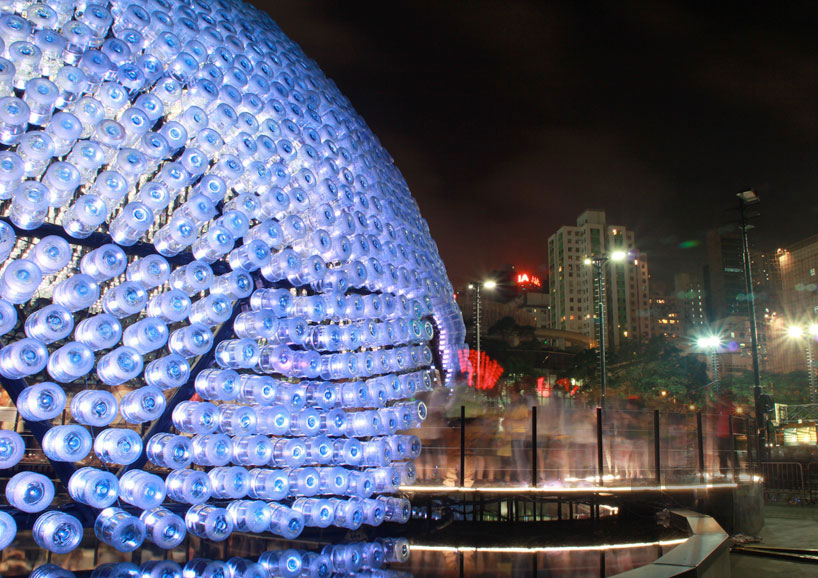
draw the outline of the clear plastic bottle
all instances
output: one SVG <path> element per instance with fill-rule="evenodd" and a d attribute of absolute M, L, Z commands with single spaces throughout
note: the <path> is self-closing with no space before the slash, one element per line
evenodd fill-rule
<path fill-rule="evenodd" d="M 283 578 L 297 578 L 301 576 L 303 564 L 301 556 L 297 550 L 291 549 L 277 551 L 268 551 L 263 553 L 259 558 L 259 562 L 266 570 L 270 576 L 275 576 Z"/>
<path fill-rule="evenodd" d="M 181 544 L 187 533 L 184 521 L 181 517 L 165 508 L 157 507 L 142 512 L 140 518 L 145 526 L 146 539 L 163 549 L 172 549 Z"/>
<path fill-rule="evenodd" d="M 370 498 L 373 494 L 375 490 L 375 483 L 372 473 L 368 471 L 351 471 L 348 476 L 349 480 L 347 491 L 347 495 L 365 498 Z"/>
<path fill-rule="evenodd" d="M 279 467 L 299 467 L 305 463 L 306 459 L 306 449 L 304 441 L 299 439 L 295 439 L 279 438 L 273 442 L 273 456 L 270 463 L 274 466 Z"/>
<path fill-rule="evenodd" d="M 267 578 L 268 574 L 265 568 L 259 564 L 243 558 L 234 557 L 227 560 L 227 565 L 232 576 L 244 578 Z"/>
<path fill-rule="evenodd" d="M 252 339 L 228 339 L 219 343 L 216 348 L 215 355 L 216 361 L 220 367 L 231 369 L 249 369 L 255 367 L 259 359 L 259 347 L 256 341 Z"/>
<path fill-rule="evenodd" d="M 51 427 L 45 434 L 42 441 L 43 451 L 48 458 L 55 461 L 76 462 L 85 458 L 91 450 L 93 443 L 91 435 L 86 428 L 80 425 L 61 425 Z"/>
<path fill-rule="evenodd" d="M 190 374 L 190 365 L 186 359 L 181 356 L 174 354 L 169 354 L 148 363 L 145 368 L 144 375 L 145 382 L 149 385 L 164 391 L 182 386 L 188 381 Z"/>
<path fill-rule="evenodd" d="M 28 337 L 34 338 L 46 345 L 63 339 L 70 335 L 74 325 L 74 321 L 73 316 L 69 310 L 62 306 L 52 304 L 44 307 L 30 314 L 25 322 L 25 332 Z"/>
<path fill-rule="evenodd" d="M 287 289 L 271 289 L 258 289 L 252 294 L 250 302 L 253 311 L 271 310 L 276 317 L 281 318 L 287 317 L 291 314 L 294 300 L 292 295 Z"/>
<path fill-rule="evenodd" d="M 154 222 L 154 217 L 153 212 L 147 205 L 134 201 L 125 205 L 117 217 L 115 217 L 109 226 L 109 231 L 112 238 L 117 244 L 124 246 L 135 245 L 148 230 Z"/>
<path fill-rule="evenodd" d="M 260 500 L 233 500 L 227 507 L 228 512 L 233 522 L 235 531 L 257 533 L 261 533 L 268 529 L 271 521 L 271 513 L 267 503 Z"/>
<path fill-rule="evenodd" d="M 195 389 L 199 396 L 207 400 L 215 400 L 230 401 L 234 400 L 238 397 L 240 384 L 239 375 L 236 371 L 229 369 L 207 369 L 202 371 L 196 376 L 195 383 Z M 0 356 L 2 356 L 2 350 L 0 350 Z"/>
<path fill-rule="evenodd" d="M 92 371 L 95 359 L 93 351 L 87 346 L 79 342 L 68 342 L 51 354 L 47 366 L 48 373 L 55 380 L 61 383 L 70 383 L 86 375 Z"/>
<path fill-rule="evenodd" d="M 213 226 L 204 234 L 199 237 L 193 244 L 193 252 L 196 258 L 207 263 L 212 263 L 224 256 L 232 249 L 235 241 L 233 236 L 225 227 L 219 226 Z"/>
<path fill-rule="evenodd" d="M 332 504 L 328 499 L 314 498 L 298 498 L 293 502 L 292 509 L 301 513 L 304 517 L 305 525 L 312 527 L 326 528 L 333 524 L 334 520 L 334 509 Z"/>
<path fill-rule="evenodd" d="M 289 432 L 290 414 L 289 410 L 283 405 L 270 405 L 256 408 L 257 416 L 257 432 L 266 435 L 281 436 L 285 435 Z"/>
<path fill-rule="evenodd" d="M 337 573 L 348 574 L 356 574 L 362 569 L 363 563 L 363 556 L 361 548 L 359 544 L 349 543 L 351 544 L 328 545 L 323 548 L 321 553 L 330 557 L 334 569 Z"/>
<path fill-rule="evenodd" d="M 140 355 L 144 355 L 163 347 L 167 343 L 169 335 L 168 327 L 163 320 L 156 317 L 146 317 L 129 326 L 124 330 L 122 341 L 124 345 L 137 351 Z"/>
<path fill-rule="evenodd" d="M 125 421 L 132 424 L 138 424 L 157 419 L 164 412 L 166 405 L 166 399 L 162 391 L 155 387 L 151 386 L 144 386 L 130 392 L 123 397 L 120 403 L 120 413 Z"/>
<path fill-rule="evenodd" d="M 36 292 L 43 279 L 42 273 L 35 263 L 28 259 L 17 259 L 12 261 L 8 264 L 0 277 L 0 296 L 12 303 L 19 304 L 23 303 L 31 299 Z"/>
<path fill-rule="evenodd" d="M 70 409 L 72 417 L 81 424 L 96 427 L 104 427 L 110 424 L 116 417 L 118 413 L 118 404 L 115 397 L 109 392 L 101 390 L 84 390 L 77 393 L 71 400 Z"/>
<path fill-rule="evenodd" d="M 236 318 L 234 322 L 234 330 L 237 336 L 241 338 L 258 339 L 265 338 L 263 339 L 271 338 L 276 334 L 279 321 L 275 314 L 270 310 L 263 310 L 259 311 L 251 311 L 240 313 Z"/>
<path fill-rule="evenodd" d="M 193 456 L 190 438 L 165 432 L 156 434 L 149 439 L 146 448 L 146 453 L 149 461 L 155 465 L 176 470 L 187 468 L 191 464 Z"/>
<path fill-rule="evenodd" d="M 211 293 L 225 296 L 232 301 L 249 297 L 253 291 L 254 285 L 251 275 L 246 271 L 242 269 L 237 269 L 229 273 L 216 277 L 211 288 Z"/>
<path fill-rule="evenodd" d="M 33 538 L 37 545 L 55 554 L 65 554 L 72 551 L 79 545 L 83 535 L 83 528 L 81 522 L 73 516 L 57 511 L 49 511 L 39 516 L 33 525 Z"/>
<path fill-rule="evenodd" d="M 25 444 L 22 438 L 17 432 L 9 430 L 0 430 L 0 469 L 8 469 L 17 465 L 22 458 L 25 452 Z"/>
<path fill-rule="evenodd" d="M 175 470 L 168 474 L 166 482 L 168 496 L 176 501 L 191 504 L 203 504 L 210 499 L 212 492 L 210 481 L 206 473 L 188 469 Z M 188 523 L 189 530 L 191 529 Z"/>
<path fill-rule="evenodd" d="M 135 431 L 128 429 L 113 428 L 104 430 L 98 434 L 94 441 L 94 452 L 104 464 L 113 464 L 128 465 L 136 461 L 141 455 L 143 448 L 142 438 Z M 111 410 L 106 408 L 106 412 Z"/>
<path fill-rule="evenodd" d="M 246 468 L 238 466 L 230 467 L 216 467 L 211 469 L 208 473 L 211 483 L 213 491 L 212 495 L 217 498 L 234 500 L 244 498 L 247 494 L 251 487 L 251 474 Z"/>
<path fill-rule="evenodd" d="M 160 476 L 146 472 L 142 470 L 135 469 L 128 471 L 122 475 L 119 482 L 120 486 L 120 496 L 123 501 L 141 509 L 147 510 L 158 507 L 165 500 L 166 494 L 166 486 L 165 481 Z"/>
<path fill-rule="evenodd" d="M 290 435 L 297 436 L 315 436 L 319 434 L 321 426 L 320 414 L 317 410 L 308 407 L 291 413 L 290 428 Z"/>
<path fill-rule="evenodd" d="M 68 490 L 72 498 L 76 501 L 98 509 L 103 509 L 112 505 L 119 498 L 119 486 L 118 479 L 114 474 L 90 467 L 84 467 L 73 473 L 69 481 Z"/>
<path fill-rule="evenodd" d="M 193 261 L 182 267 L 180 267 L 174 270 L 170 277 L 170 283 L 173 288 L 181 290 L 190 296 L 197 294 L 210 288 L 213 280 L 213 272 L 211 266 L 202 261 Z"/>
<path fill-rule="evenodd" d="M 320 491 L 320 480 L 317 469 L 310 467 L 299 467 L 288 470 L 288 474 L 290 485 L 290 494 L 293 496 L 312 496 L 317 495 Z"/>
<path fill-rule="evenodd" d="M 34 262 L 45 275 L 49 275 L 57 272 L 61 270 L 70 262 L 72 255 L 70 246 L 67 241 L 58 236 L 51 235 L 41 239 L 34 248 L 31 254 Z"/>
<path fill-rule="evenodd" d="M 138 376 L 141 372 L 143 368 L 143 363 L 142 356 L 133 348 L 124 346 L 120 346 L 101 357 L 97 365 L 97 374 L 104 383 L 111 386 L 121 385 Z"/>
<path fill-rule="evenodd" d="M 260 466 L 267 465 L 270 461 L 272 454 L 272 443 L 269 437 L 259 434 L 244 436 L 235 436 L 233 439 L 233 462 L 238 465 L 251 466 Z"/>
<path fill-rule="evenodd" d="M 232 269 L 236 270 L 240 269 L 251 272 L 259 269 L 270 259 L 271 255 L 270 249 L 265 242 L 259 239 L 255 239 L 230 252 L 228 257 L 228 261 Z"/>
<path fill-rule="evenodd" d="M 122 334 L 122 328 L 119 320 L 115 317 L 106 313 L 102 313 L 85 319 L 79 322 L 76 326 L 74 335 L 77 341 L 86 345 L 93 351 L 97 351 L 114 347 L 120 341 Z"/>
<path fill-rule="evenodd" d="M 221 295 L 209 295 L 192 304 L 190 311 L 189 318 L 191 323 L 199 323 L 210 327 L 214 327 L 228 321 L 233 311 L 233 307 L 229 299 Z"/>
<path fill-rule="evenodd" d="M 242 403 L 253 404 L 257 404 L 261 406 L 268 406 L 274 403 L 276 391 L 276 380 L 271 377 L 249 374 L 240 374 L 239 379 L 239 390 L 238 401 Z"/>
<path fill-rule="evenodd" d="M 323 495 L 344 495 L 348 489 L 349 481 L 349 470 L 339 466 L 327 467 L 317 468 L 319 474 L 320 486 L 320 493 Z"/>
<path fill-rule="evenodd" d="M 363 458 L 363 448 L 361 442 L 355 438 L 340 438 L 332 441 L 332 464 L 341 465 L 360 466 Z"/>
<path fill-rule="evenodd" d="M 18 412 L 23 419 L 30 421 L 52 420 L 64 411 L 66 403 L 66 395 L 61 386 L 51 382 L 43 382 L 25 388 L 19 395 L 16 404 Z"/>
<path fill-rule="evenodd" d="M 216 406 L 208 402 L 188 401 L 183 401 L 174 408 L 172 415 L 172 420 L 175 428 L 181 432 L 195 434 L 210 434 L 217 430 L 219 421 L 218 416 L 219 414 Z"/>
<path fill-rule="evenodd" d="M 3 511 L 0 511 L 0 551 L 4 550 L 15 540 L 17 532 L 17 525 L 13 517 L 9 514 Z"/>
<path fill-rule="evenodd" d="M 277 469 L 269 469 L 257 468 L 249 471 L 249 482 L 248 493 L 251 498 L 273 501 L 280 501 L 288 497 L 290 491 L 289 476 L 287 470 Z"/>
<path fill-rule="evenodd" d="M 133 261 L 127 268 L 126 275 L 127 280 L 140 283 L 147 290 L 157 287 L 165 283 L 169 279 L 171 268 L 167 260 L 158 255 L 149 255 Z"/>
<path fill-rule="evenodd" d="M 99 300 L 100 293 L 100 289 L 97 283 L 90 276 L 83 274 L 76 274 L 60 281 L 54 288 L 52 298 L 53 302 L 67 308 L 70 312 L 76 312 L 90 307 Z"/>
<path fill-rule="evenodd" d="M 255 411 L 250 406 L 242 406 L 231 404 L 218 405 L 219 417 L 219 430 L 223 433 L 233 436 L 245 436 L 255 434 L 257 423 L 257 417 Z"/>
<path fill-rule="evenodd" d="M 100 282 L 111 279 L 125 272 L 127 265 L 127 258 L 123 250 L 116 245 L 104 245 L 86 254 L 81 260 L 80 264 L 80 268 L 83 273 L 92 277 L 95 281 Z"/>
<path fill-rule="evenodd" d="M 342 528 L 346 528 L 352 530 L 357 530 L 363 524 L 365 519 L 364 512 L 362 505 L 356 501 L 350 500 L 330 499 L 329 501 L 334 508 L 334 525 Z"/>
<path fill-rule="evenodd" d="M 101 541 L 121 552 L 132 552 L 141 546 L 145 538 L 145 524 L 139 519 L 120 508 L 110 507 L 105 509 L 98 515 L 94 525 L 94 531 L 97 538 Z"/>
<path fill-rule="evenodd" d="M 233 530 L 233 524 L 226 509 L 208 505 L 203 504 L 195 505 L 189 509 L 185 517 L 186 525 L 189 532 L 196 536 L 217 542 L 224 541 L 229 537 Z"/>
<path fill-rule="evenodd" d="M 120 319 L 136 314 L 144 310 L 148 300 L 148 296 L 146 291 L 139 283 L 126 281 L 108 290 L 104 295 L 102 299 L 103 310 L 108 313 Z"/>
<path fill-rule="evenodd" d="M 168 323 L 172 323 L 181 321 L 187 318 L 190 310 L 191 302 L 190 297 L 185 293 L 178 289 L 172 289 L 154 297 L 149 301 L 147 309 L 147 315 L 152 317 L 159 318 Z"/>
<path fill-rule="evenodd" d="M 192 323 L 173 332 L 168 343 L 168 348 L 174 353 L 187 357 L 196 357 L 202 355 L 210 350 L 213 345 L 213 336 L 209 328 L 203 324 L 199 323 Z"/>
<path fill-rule="evenodd" d="M 305 526 L 304 522 L 304 518 L 302 514 L 286 506 L 275 503 L 270 503 L 271 519 L 269 530 L 273 533 L 288 539 L 295 539 L 301 534 Z"/>
<path fill-rule="evenodd" d="M 8 482 L 5 491 L 6 499 L 11 506 L 24 512 L 31 513 L 40 512 L 49 506 L 54 499 L 55 491 L 54 484 L 44 475 L 28 471 L 15 474 Z"/>
<path fill-rule="evenodd" d="M 179 215 L 175 215 L 169 222 L 159 229 L 154 237 L 154 244 L 157 251 L 164 256 L 170 257 L 178 254 L 194 243 L 197 237 L 197 228 L 196 224 L 192 219 Z"/>

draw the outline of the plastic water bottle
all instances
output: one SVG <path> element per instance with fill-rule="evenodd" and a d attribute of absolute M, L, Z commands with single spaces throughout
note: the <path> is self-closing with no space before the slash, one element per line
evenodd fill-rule
<path fill-rule="evenodd" d="M 363 557 L 361 549 L 357 544 L 345 544 L 341 545 L 327 545 L 322 549 L 321 553 L 330 557 L 332 561 L 333 567 L 336 573 L 354 574 L 361 570 L 363 562 Z"/>
<path fill-rule="evenodd" d="M 122 475 L 119 482 L 120 486 L 120 498 L 124 501 L 141 509 L 147 510 L 158 507 L 165 500 L 166 492 L 166 482 L 159 476 L 141 470 L 135 469 L 129 471 Z"/>
<path fill-rule="evenodd" d="M 31 513 L 40 512 L 49 506 L 54 499 L 55 491 L 53 483 L 45 475 L 27 471 L 13 475 L 6 485 L 5 494 L 8 503 L 15 508 L 24 512 Z"/>
<path fill-rule="evenodd" d="M 74 238 L 81 239 L 89 237 L 107 219 L 109 210 L 104 200 L 95 194 L 85 194 L 76 199 L 63 213 L 62 225 L 67 234 Z M 77 181 L 81 181 L 81 175 L 77 173 Z M 50 204 L 56 204 L 60 201 L 54 202 Z"/>
<path fill-rule="evenodd" d="M 61 383 L 70 383 L 90 373 L 94 366 L 95 357 L 93 351 L 85 344 L 78 342 L 69 342 L 52 353 L 47 364 L 47 369 L 50 376 L 55 380 Z"/>
<path fill-rule="evenodd" d="M 249 471 L 249 484 L 248 493 L 251 498 L 273 501 L 280 501 L 284 499 L 289 495 L 290 489 L 289 473 L 285 470 L 278 470 L 257 468 Z"/>
<path fill-rule="evenodd" d="M 238 465 L 251 466 L 263 466 L 269 463 L 272 456 L 272 443 L 269 437 L 258 434 L 257 435 L 237 436 L 233 437 L 233 462 Z"/>
<path fill-rule="evenodd" d="M 255 367 L 259 360 L 259 347 L 256 341 L 252 339 L 228 339 L 219 343 L 216 348 L 215 355 L 216 361 L 220 367 L 232 369 L 249 369 Z"/>
<path fill-rule="evenodd" d="M 119 319 L 121 319 L 141 312 L 147 304 L 148 297 L 146 291 L 140 283 L 126 281 L 108 290 L 102 297 L 102 306 L 106 313 L 110 314 Z"/>
<path fill-rule="evenodd" d="M 168 348 L 174 353 L 187 357 L 196 357 L 202 355 L 210 350 L 213 345 L 213 335 L 208 327 L 200 323 L 192 323 L 173 332 L 168 343 Z"/>
<path fill-rule="evenodd" d="M 312 408 L 305 408 L 291 414 L 290 427 L 290 435 L 297 436 L 315 436 L 319 434 L 321 426 L 320 412 Z"/>
<path fill-rule="evenodd" d="M 118 244 L 122 246 L 130 246 L 136 244 L 152 225 L 154 221 L 153 211 L 146 205 L 139 202 L 134 201 L 125 205 L 118 216 L 111 221 L 109 228 L 109 232 L 113 240 Z"/>
<path fill-rule="evenodd" d="M 37 290 L 42 281 L 43 277 L 42 273 L 35 263 L 28 259 L 17 259 L 8 263 L 0 278 L 0 296 L 14 304 L 20 304 L 30 300 Z"/>
<path fill-rule="evenodd" d="M 251 487 L 251 474 L 246 468 L 238 466 L 233 466 L 229 467 L 216 467 L 211 469 L 208 473 L 213 491 L 212 495 L 217 498 L 234 500 L 243 498 L 247 495 Z"/>
<path fill-rule="evenodd" d="M 151 386 L 144 386 L 130 392 L 123 397 L 120 403 L 120 413 L 125 421 L 132 424 L 138 424 L 157 419 L 164 412 L 166 405 L 166 399 L 162 391 L 155 387 Z"/>
<path fill-rule="evenodd" d="M 176 470 L 187 468 L 192 462 L 192 451 L 190 438 L 165 432 L 153 435 L 147 443 L 146 450 L 148 460 L 155 465 Z"/>
<path fill-rule="evenodd" d="M 204 504 L 196 505 L 189 509 L 185 517 L 185 520 L 188 531 L 195 536 L 217 542 L 224 541 L 229 537 L 233 530 L 233 524 L 226 509 Z"/>
<path fill-rule="evenodd" d="M 147 540 L 164 549 L 172 549 L 181 544 L 187 533 L 184 521 L 181 517 L 165 508 L 159 507 L 147 510 L 141 513 L 140 518 L 145 527 L 145 536 Z"/>
<path fill-rule="evenodd" d="M 382 467 L 372 468 L 368 470 L 372 475 L 375 483 L 375 492 L 382 493 L 396 493 L 399 489 L 401 478 L 398 468 L 391 467 Z"/>
<path fill-rule="evenodd" d="M 351 496 L 355 496 L 363 498 L 369 498 L 374 494 L 375 488 L 375 483 L 373 475 L 370 471 L 351 471 L 348 476 L 348 481 L 347 494 Z"/>
<path fill-rule="evenodd" d="M 263 566 L 267 572 L 269 576 L 279 576 L 282 578 L 297 578 L 301 576 L 302 568 L 302 560 L 298 550 L 288 549 L 281 551 L 268 551 L 263 553 L 259 558 L 259 564 Z"/>
<path fill-rule="evenodd" d="M 33 262 L 37 265 L 44 275 L 49 275 L 58 272 L 68 265 L 71 260 L 71 248 L 67 241 L 59 237 L 51 235 L 41 239 L 34 248 L 31 254 Z"/>
<path fill-rule="evenodd" d="M 80 261 L 80 268 L 83 274 L 89 275 L 95 281 L 100 282 L 111 279 L 122 274 L 126 270 L 127 264 L 127 258 L 123 250 L 119 247 L 115 245 L 104 245 L 86 254 Z"/>
<path fill-rule="evenodd" d="M 161 319 L 167 323 L 173 323 L 181 321 L 187 318 L 190 312 L 191 302 L 190 298 L 186 293 L 179 289 L 173 289 L 156 296 L 149 301 L 147 311 L 147 316 Z"/>
<path fill-rule="evenodd" d="M 385 521 L 403 524 L 407 523 L 411 516 L 411 504 L 407 499 L 385 496 L 379 496 L 375 499 L 384 503 Z"/>
<path fill-rule="evenodd" d="M 174 256 L 180 253 L 195 242 L 197 238 L 197 226 L 193 219 L 181 215 L 176 215 L 166 224 L 158 230 L 154 237 L 154 245 L 157 251 L 162 255 L 169 257 Z"/>
<path fill-rule="evenodd" d="M 94 525 L 94 531 L 97 538 L 121 552 L 132 552 L 141 546 L 145 538 L 145 525 L 139 518 L 129 514 L 121 508 L 110 507 L 105 509 L 98 515 Z"/>
<path fill-rule="evenodd" d="M 37 339 L 44 344 L 49 344 L 63 339 L 70 335 L 74 327 L 74 321 L 73 316 L 69 310 L 59 305 L 52 304 L 30 314 L 24 324 L 26 336 Z"/>
<path fill-rule="evenodd" d="M 82 274 L 77 274 L 63 280 L 56 284 L 52 296 L 54 303 L 64 307 L 70 311 L 74 312 L 89 308 L 99 299 L 100 291 L 98 284 L 90 276 Z"/>
<path fill-rule="evenodd" d="M 332 442 L 329 437 L 321 435 L 317 435 L 313 437 L 308 437 L 305 441 L 307 456 L 307 463 L 325 465 L 331 463 L 333 456 L 333 447 Z"/>
<path fill-rule="evenodd" d="M 227 565 L 231 576 L 246 578 L 267 578 L 268 574 L 265 568 L 259 564 L 242 558 L 235 557 L 227 560 Z"/>
<path fill-rule="evenodd" d="M 15 540 L 17 532 L 17 525 L 13 517 L 6 512 L 0 511 L 0 550 L 4 550 Z"/>
<path fill-rule="evenodd" d="M 295 539 L 301 534 L 305 526 L 304 522 L 304 518 L 302 514 L 286 506 L 275 503 L 270 503 L 271 520 L 269 529 L 272 533 L 287 539 Z"/>
<path fill-rule="evenodd" d="M 228 512 L 231 517 L 235 530 L 242 532 L 261 533 L 268 529 L 271 521 L 271 513 L 267 503 L 259 500 L 234 500 L 227 507 Z"/>
<path fill-rule="evenodd" d="M 255 404 L 262 406 L 268 406 L 274 403 L 276 391 L 276 380 L 270 377 L 248 374 L 241 374 L 240 377 L 238 401 L 242 403 Z"/>
<path fill-rule="evenodd" d="M 278 467 L 298 467 L 304 464 L 306 459 L 306 449 L 304 441 L 299 439 L 295 439 L 279 438 L 273 442 L 273 456 L 269 464 Z"/>
<path fill-rule="evenodd" d="M 292 309 L 294 300 L 292 295 L 287 289 L 258 289 L 251 295 L 250 304 L 253 311 L 271 310 L 277 318 L 284 318 L 290 316 Z"/>
<path fill-rule="evenodd" d="M 410 556 L 410 548 L 409 541 L 405 538 L 380 538 L 375 541 L 378 542 L 383 546 L 384 554 L 384 559 L 386 563 L 394 563 L 401 564 L 407 562 Z"/>
<path fill-rule="evenodd" d="M 9 430 L 0 430 L 0 469 L 7 469 L 16 466 L 22 458 L 25 452 L 25 444 L 21 436 L 16 432 Z"/>
<path fill-rule="evenodd" d="M 118 405 L 116 399 L 110 392 L 99 390 L 84 390 L 77 393 L 72 399 L 70 406 L 71 414 L 74 420 L 84 425 L 96 427 L 104 427 L 110 424 L 116 417 L 118 413 Z"/>
<path fill-rule="evenodd" d="M 332 563 L 329 557 L 325 555 L 313 552 L 305 552 L 300 552 L 302 559 L 302 575 L 311 578 L 328 578 L 332 573 Z"/>
<path fill-rule="evenodd" d="M 289 432 L 290 416 L 289 410 L 284 405 L 272 405 L 270 406 L 260 407 L 256 408 L 257 418 L 257 432 L 264 435 L 283 436 Z"/>
<path fill-rule="evenodd" d="M 50 428 L 45 434 L 42 441 L 43 451 L 48 458 L 55 461 L 76 462 L 85 458 L 91 450 L 93 443 L 91 435 L 86 428 L 80 425 L 61 425 Z"/>
<path fill-rule="evenodd" d="M 49 511 L 39 516 L 33 525 L 33 539 L 38 546 L 56 554 L 65 554 L 74 550 L 79 544 L 83 536 L 83 527 L 79 520 L 71 515 L 56 511 Z"/>
<path fill-rule="evenodd" d="M 31 230 L 38 228 L 44 223 L 49 207 L 49 189 L 43 184 L 36 181 L 23 181 L 13 193 L 9 216 L 12 223 L 20 229 Z"/>
<path fill-rule="evenodd" d="M 17 312 L 13 305 L 4 299 L 0 299 L 0 335 L 4 335 L 8 333 L 16 326 L 18 317 L 17 316 Z"/>
<path fill-rule="evenodd" d="M 194 505 L 203 504 L 210 499 L 212 492 L 210 481 L 206 473 L 188 469 L 175 470 L 168 474 L 166 481 L 167 491 L 167 496 L 177 501 Z M 188 529 L 195 534 L 191 528 L 188 522 Z"/>
<path fill-rule="evenodd" d="M 331 463 L 338 465 L 343 465 L 358 466 L 362 463 L 363 457 L 363 448 L 361 442 L 354 438 L 343 438 L 341 439 L 336 439 L 332 441 L 332 456 Z"/>
<path fill-rule="evenodd" d="M 338 437 L 346 435 L 347 430 L 348 416 L 342 409 L 334 409 L 321 415 L 321 432 L 333 437 Z"/>
<path fill-rule="evenodd" d="M 219 430 L 223 433 L 233 436 L 245 436 L 254 434 L 256 430 L 257 420 L 255 411 L 250 406 L 242 406 L 231 404 L 218 405 L 219 415 Z"/>
<path fill-rule="evenodd" d="M 334 508 L 334 525 L 340 527 L 352 530 L 357 530 L 364 523 L 364 511 L 360 503 L 350 500 L 330 499 L 329 501 Z"/>
<path fill-rule="evenodd" d="M 126 280 L 139 283 L 147 290 L 157 287 L 165 283 L 169 278 L 171 269 L 167 260 L 158 255 L 149 255 L 133 261 L 127 268 Z"/>
<path fill-rule="evenodd" d="M 190 296 L 197 294 L 210 288 L 213 280 L 213 272 L 211 266 L 202 261 L 193 261 L 182 267 L 180 267 L 174 270 L 170 277 L 170 283 L 173 288 L 181 290 Z"/>
<path fill-rule="evenodd" d="M 320 491 L 320 480 L 317 469 L 310 467 L 301 467 L 288 470 L 290 488 L 290 495 L 295 496 L 312 496 L 317 495 Z"/>
<path fill-rule="evenodd" d="M 224 466 L 228 464 L 232 458 L 232 442 L 231 438 L 223 434 L 211 434 L 207 435 L 198 435 L 194 436 L 192 442 L 193 456 L 193 462 L 198 465 L 211 466 Z"/>
<path fill-rule="evenodd" d="M 218 428 L 218 410 L 216 406 L 208 402 L 186 401 L 176 406 L 173 411 L 172 416 L 174 427 L 181 432 L 196 434 L 209 434 L 215 432 Z"/>
<path fill-rule="evenodd" d="M 124 331 L 122 341 L 125 346 L 132 348 L 142 355 L 149 353 L 165 346 L 168 340 L 169 334 L 168 328 L 164 321 L 156 317 L 146 317 L 131 325 Z"/>
<path fill-rule="evenodd" d="M 153 560 L 145 562 L 139 566 L 139 575 L 145 578 L 182 578 L 182 567 L 177 563 L 170 560 Z"/>
<path fill-rule="evenodd" d="M 119 496 L 119 485 L 118 480 L 114 474 L 90 467 L 86 467 L 78 470 L 71 476 L 68 486 L 69 493 L 74 500 L 98 509 L 103 509 L 112 505 Z"/>
<path fill-rule="evenodd" d="M 265 338 L 263 339 L 273 338 L 277 333 L 279 323 L 278 318 L 272 310 L 267 309 L 259 311 L 251 311 L 240 313 L 236 318 L 234 322 L 234 330 L 237 336 L 241 338 L 258 339 Z"/>
<path fill-rule="evenodd" d="M 211 560 L 200 558 L 193 558 L 186 563 L 182 571 L 182 577 L 185 578 L 189 577 L 216 578 L 229 576 L 229 569 L 226 563 L 218 560 Z"/>
<path fill-rule="evenodd" d="M 186 359 L 179 355 L 175 354 L 170 354 L 150 362 L 145 366 L 144 377 L 145 382 L 149 385 L 164 391 L 182 386 L 187 382 L 190 376 L 190 365 Z"/>
<path fill-rule="evenodd" d="M 65 408 L 66 402 L 66 396 L 64 390 L 57 384 L 50 382 L 45 382 L 27 387 L 19 394 L 16 405 L 20 416 L 29 421 L 35 421 L 50 420 L 60 415 Z"/>
<path fill-rule="evenodd" d="M 137 460 L 141 455 L 143 447 L 142 438 L 135 431 L 128 429 L 110 428 L 104 430 L 98 434 L 94 441 L 94 452 L 104 464 L 113 464 L 128 465 Z M 111 410 L 106 409 L 106 412 Z"/>

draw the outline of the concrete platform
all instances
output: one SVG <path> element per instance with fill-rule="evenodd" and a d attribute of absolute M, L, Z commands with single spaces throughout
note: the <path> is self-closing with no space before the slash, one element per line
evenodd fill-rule
<path fill-rule="evenodd" d="M 768 505 L 764 506 L 765 525 L 760 534 L 762 541 L 759 545 L 775 547 L 818 549 L 818 506 L 786 505 Z M 818 577 L 818 564 L 814 563 L 787 561 L 733 552 L 730 556 L 732 576 L 739 578 L 768 578 L 776 576 L 784 576 L 792 578 Z"/>

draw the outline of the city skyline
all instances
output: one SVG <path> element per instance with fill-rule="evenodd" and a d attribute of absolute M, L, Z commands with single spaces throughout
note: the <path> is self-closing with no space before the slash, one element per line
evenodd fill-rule
<path fill-rule="evenodd" d="M 430 225 L 454 285 L 460 285 L 502 263 L 545 269 L 547 237 L 586 208 L 599 209 L 634 230 L 657 278 L 671 280 L 671 264 L 692 269 L 705 261 L 704 244 L 707 231 L 732 221 L 737 192 L 753 187 L 763 199 L 753 236 L 758 243 L 784 246 L 812 235 L 816 209 L 805 192 L 818 188 L 818 173 L 812 165 L 818 145 L 818 118 L 811 111 L 810 96 L 818 79 L 818 41 L 811 32 L 816 19 L 806 6 L 746 6 L 739 15 L 717 5 L 700 12 L 682 3 L 664 2 L 613 9 L 531 1 L 475 3 L 464 11 L 459 3 L 441 2 L 433 5 L 319 2 L 276 5 L 276 19 L 346 93 L 396 160 Z"/>

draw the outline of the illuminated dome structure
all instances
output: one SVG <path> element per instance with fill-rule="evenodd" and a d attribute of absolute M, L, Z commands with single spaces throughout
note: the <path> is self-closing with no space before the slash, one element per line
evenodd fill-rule
<path fill-rule="evenodd" d="M 0 431 L 0 473 L 9 478 L 0 512 L 0 549 L 12 542 L 19 524 L 31 524 L 36 543 L 56 554 L 74 550 L 86 527 L 93 527 L 98 539 L 122 551 L 133 551 L 146 540 L 170 549 L 188 533 L 218 542 L 237 530 L 296 537 L 304 526 L 353 528 L 409 518 L 409 502 L 395 495 L 400 483 L 413 480 L 419 438 L 401 432 L 420 426 L 426 409 L 414 394 L 453 380 L 466 332 L 451 287 L 427 225 L 394 162 L 340 92 L 266 14 L 238 1 L 85 1 L 4 2 L 0 24 L 0 380 L 34 439 L 26 441 L 10 428 Z M 63 497 L 50 478 L 28 466 L 29 454 L 42 452 L 69 493 Z"/>

